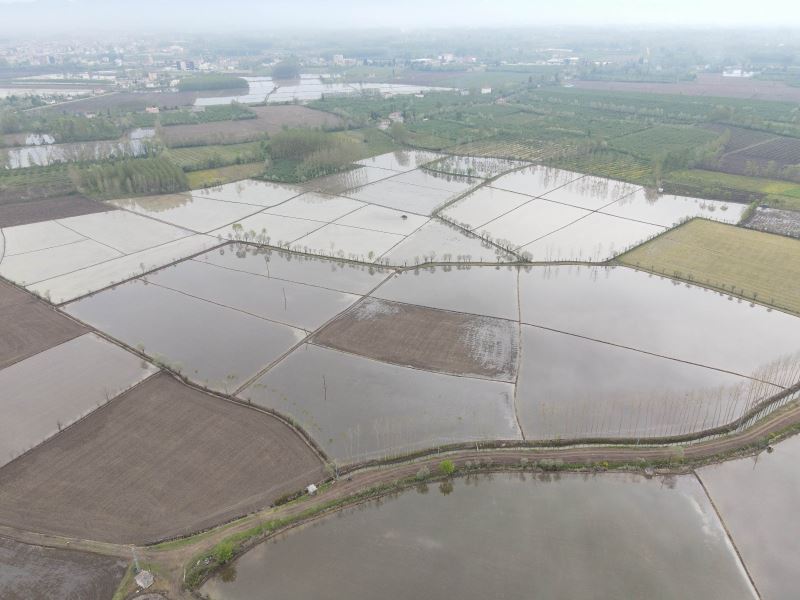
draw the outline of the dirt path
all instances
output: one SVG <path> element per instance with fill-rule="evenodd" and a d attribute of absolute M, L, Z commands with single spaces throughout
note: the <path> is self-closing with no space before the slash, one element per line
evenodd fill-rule
<path fill-rule="evenodd" d="M 140 560 L 154 564 L 159 575 L 159 588 L 168 593 L 170 598 L 191 598 L 190 594 L 181 589 L 185 567 L 193 557 L 207 551 L 229 535 L 241 532 L 267 520 L 291 517 L 326 502 L 343 499 L 381 484 L 391 483 L 414 475 L 425 465 L 432 472 L 436 472 L 439 462 L 446 457 L 459 466 L 464 466 L 467 461 L 491 463 L 499 468 L 503 466 L 518 465 L 523 457 L 529 460 L 556 459 L 569 463 L 634 463 L 642 459 L 648 461 L 667 460 L 676 456 L 676 447 L 664 446 L 578 446 L 559 448 L 524 448 L 463 450 L 440 455 L 434 454 L 412 461 L 385 465 L 358 470 L 339 480 L 312 499 L 262 511 L 170 545 L 136 548 Z M 781 432 L 800 423 L 800 404 L 791 404 L 776 412 L 746 431 L 728 436 L 682 446 L 682 457 L 688 461 L 710 460 L 717 456 L 743 449 L 773 433 Z M 131 546 L 45 535 L 0 526 L 0 535 L 28 543 L 50 547 L 79 549 L 112 556 L 132 557 Z"/>

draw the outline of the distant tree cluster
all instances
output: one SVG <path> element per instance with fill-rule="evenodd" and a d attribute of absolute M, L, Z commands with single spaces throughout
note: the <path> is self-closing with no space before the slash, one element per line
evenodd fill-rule
<path fill-rule="evenodd" d="M 152 157 L 137 159 L 126 159 L 113 162 L 72 169 L 72 175 L 78 189 L 84 194 L 97 197 L 121 197 L 129 195 L 172 193 L 185 190 L 189 188 L 186 176 L 182 169 L 164 157 Z"/>
<path fill-rule="evenodd" d="M 297 79 L 300 75 L 300 62 L 295 58 L 290 58 L 280 62 L 273 67 L 271 73 L 273 79 L 286 80 Z"/>
<path fill-rule="evenodd" d="M 209 74 L 205 75 L 193 76 L 181 79 L 178 84 L 179 91 L 200 91 L 226 89 L 248 88 L 249 85 L 245 79 L 237 76 L 222 74 Z"/>
<path fill-rule="evenodd" d="M 269 155 L 271 163 L 289 163 L 292 167 L 293 179 L 303 180 L 340 171 L 360 157 L 358 143 L 352 140 L 319 130 L 293 129 L 280 132 L 271 137 L 269 143 Z"/>

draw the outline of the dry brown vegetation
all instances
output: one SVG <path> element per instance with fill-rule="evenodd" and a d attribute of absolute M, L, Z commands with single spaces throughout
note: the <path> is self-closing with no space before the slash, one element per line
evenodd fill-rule
<path fill-rule="evenodd" d="M 516 322 L 488 317 L 441 310 L 369 298 L 331 323 L 313 338 L 317 344 L 383 361 L 427 370 L 513 381 L 515 373 L 518 348 L 518 326 Z"/>
<path fill-rule="evenodd" d="M 68 318 L 61 315 L 30 294 L 0 280 L 0 369 L 85 333 L 87 329 Z"/>
<path fill-rule="evenodd" d="M 29 453 L 0 469 L 0 523 L 32 531 L 121 543 L 145 543 L 195 532 L 266 506 L 283 494 L 324 478 L 321 459 L 292 428 L 270 415 L 212 396 L 182 384 L 164 372 L 145 381 Z"/>
<path fill-rule="evenodd" d="M 241 143 L 259 139 L 265 134 L 274 134 L 286 127 L 292 128 L 297 127 L 315 128 L 322 127 L 339 127 L 344 123 L 340 118 L 334 115 L 302 106 L 282 105 L 256 107 L 252 109 L 258 116 L 254 119 L 248 119 L 166 127 L 162 131 L 162 136 L 168 146 L 175 147 L 200 145 Z"/>

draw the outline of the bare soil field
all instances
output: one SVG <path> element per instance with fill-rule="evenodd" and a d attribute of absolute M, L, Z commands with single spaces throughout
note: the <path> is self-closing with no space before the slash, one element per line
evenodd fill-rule
<path fill-rule="evenodd" d="M 800 87 L 789 86 L 782 82 L 776 81 L 765 81 L 754 79 L 724 77 L 720 74 L 700 74 L 694 82 L 667 83 L 629 82 L 597 81 L 574 81 L 575 88 L 608 91 L 635 92 L 688 95 L 693 96 L 728 97 L 793 102 L 800 102 Z"/>
<path fill-rule="evenodd" d="M 386 362 L 428 370 L 461 375 L 470 375 L 507 381 L 514 381 L 519 343 L 517 322 L 435 309 L 369 298 L 331 323 L 315 336 L 313 341 L 317 344 Z"/>
<path fill-rule="evenodd" d="M 800 212 L 787 210 L 783 210 L 765 207 L 759 207 L 742 225 L 752 229 L 788 236 L 800 239 Z"/>
<path fill-rule="evenodd" d="M 257 113 L 257 118 L 232 121 L 222 121 L 197 124 L 163 127 L 162 135 L 168 146 L 175 147 L 218 144 L 229 144 L 246 142 L 260 138 L 264 133 L 271 134 L 278 132 L 284 127 L 302 127 L 309 128 L 338 126 L 343 124 L 342 120 L 334 115 L 302 106 L 285 105 L 255 107 L 251 109 Z"/>
<path fill-rule="evenodd" d="M 60 197 L 46 198 L 6 204 L 0 204 L 0 227 L 10 227 L 49 220 L 58 219 L 106 211 L 116 209 L 111 206 L 92 201 L 80 195 L 69 195 Z"/>
<path fill-rule="evenodd" d="M 87 329 L 49 308 L 45 303 L 5 282 L 0 280 L 0 369 L 28 357 L 85 333 Z"/>
<path fill-rule="evenodd" d="M 27 530 L 119 543 L 147 543 L 194 532 L 264 507 L 286 492 L 294 491 L 324 478 L 321 460 L 294 430 L 270 415 L 214 397 L 183 385 L 168 374 L 160 374 L 137 386 L 27 454 L 0 469 L 0 523 Z"/>
<path fill-rule="evenodd" d="M 0 597 L 4 600 L 72 600 L 107 599 L 113 596 L 125 573 L 127 565 L 123 560 L 91 553 L 28 545 L 0 537 Z"/>

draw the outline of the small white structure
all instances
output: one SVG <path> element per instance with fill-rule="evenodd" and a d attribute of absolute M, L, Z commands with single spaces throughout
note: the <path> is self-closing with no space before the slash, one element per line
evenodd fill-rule
<path fill-rule="evenodd" d="M 143 570 L 135 575 L 135 581 L 138 587 L 142 589 L 147 589 L 154 584 L 154 577 L 150 571 Z"/>
<path fill-rule="evenodd" d="M 492 92 L 492 88 L 490 87 L 482 87 L 480 91 L 481 94 L 491 94 Z"/>
<path fill-rule="evenodd" d="M 310 484 L 307 488 L 307 493 L 310 495 L 315 495 L 318 489 L 316 485 L 314 484 Z"/>

